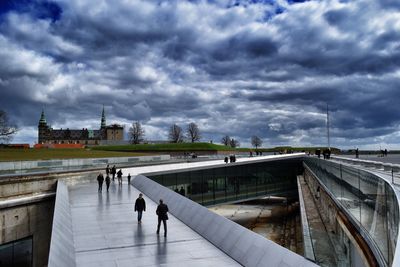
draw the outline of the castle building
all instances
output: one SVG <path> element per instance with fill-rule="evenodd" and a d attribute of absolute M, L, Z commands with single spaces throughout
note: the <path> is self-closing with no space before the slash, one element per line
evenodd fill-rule
<path fill-rule="evenodd" d="M 123 140 L 124 136 L 123 130 L 123 126 L 116 124 L 106 125 L 105 111 L 103 106 L 101 120 L 100 129 L 92 130 L 85 128 L 81 130 L 71 129 L 54 129 L 50 127 L 47 123 L 44 111 L 43 109 L 42 111 L 38 126 L 38 144 L 77 144 L 92 145 L 96 145 L 100 144 L 102 140 L 113 141 L 119 141 Z"/>

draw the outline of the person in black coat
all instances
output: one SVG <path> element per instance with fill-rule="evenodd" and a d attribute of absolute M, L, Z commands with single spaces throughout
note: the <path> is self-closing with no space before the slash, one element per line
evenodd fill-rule
<path fill-rule="evenodd" d="M 109 175 L 107 174 L 105 179 L 107 192 L 109 192 L 109 189 L 111 180 Z"/>
<path fill-rule="evenodd" d="M 110 169 L 109 165 L 107 165 L 106 170 L 106 175 L 109 175 L 110 173 Z"/>
<path fill-rule="evenodd" d="M 137 210 L 138 214 L 138 223 L 141 223 L 142 213 L 146 210 L 146 206 L 145 201 L 142 196 L 143 196 L 141 192 L 135 202 L 135 206 L 134 211 L 136 212 Z"/>
<path fill-rule="evenodd" d="M 164 230 L 164 235 L 166 238 L 167 234 L 167 227 L 166 220 L 168 220 L 168 216 L 167 212 L 169 211 L 168 208 L 169 207 L 165 204 L 164 204 L 162 199 L 160 199 L 159 202 L 160 203 L 157 208 L 156 213 L 158 216 L 158 221 L 157 232 L 155 233 L 159 234 L 160 227 L 161 223 L 161 221 L 163 222 Z"/>
<path fill-rule="evenodd" d="M 118 181 L 119 185 L 122 185 L 122 176 L 123 174 L 121 169 L 120 169 L 117 174 Z"/>
<path fill-rule="evenodd" d="M 98 185 L 98 192 L 102 192 L 102 187 L 104 179 L 103 175 L 102 174 L 101 172 L 97 177 Z"/>
<path fill-rule="evenodd" d="M 116 166 L 115 165 L 111 168 L 112 180 L 114 181 L 116 173 Z"/>

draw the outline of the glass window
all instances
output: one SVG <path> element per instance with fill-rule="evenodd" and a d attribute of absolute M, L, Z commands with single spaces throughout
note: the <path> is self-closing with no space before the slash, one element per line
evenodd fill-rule
<path fill-rule="evenodd" d="M 0 266 L 21 267 L 28 267 L 32 266 L 32 237 L 26 238 L 11 242 L 6 244 L 0 245 Z"/>

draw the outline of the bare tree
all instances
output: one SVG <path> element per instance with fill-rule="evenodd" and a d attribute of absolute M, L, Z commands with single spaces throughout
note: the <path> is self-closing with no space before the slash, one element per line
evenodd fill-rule
<path fill-rule="evenodd" d="M 189 140 L 193 143 L 200 140 L 201 136 L 200 131 L 197 125 L 197 124 L 192 122 L 192 123 L 189 124 L 187 130 L 187 136 Z"/>
<path fill-rule="evenodd" d="M 259 147 L 261 147 L 263 142 L 261 138 L 257 136 L 252 136 L 251 139 L 251 144 L 257 149 Z"/>
<path fill-rule="evenodd" d="M 143 142 L 145 133 L 145 131 L 139 121 L 132 123 L 132 127 L 129 128 L 129 132 L 130 142 L 133 144 L 138 144 L 142 142 Z"/>
<path fill-rule="evenodd" d="M 228 146 L 230 145 L 231 138 L 229 137 L 231 136 L 225 135 L 226 136 L 222 137 L 221 142 L 223 145 Z"/>
<path fill-rule="evenodd" d="M 229 141 L 231 142 L 229 143 L 232 148 L 235 148 L 240 146 L 240 145 L 239 141 L 233 138 Z"/>
<path fill-rule="evenodd" d="M 7 113 L 5 111 L 1 110 L 0 111 L 0 142 L 2 142 L 6 143 L 12 140 L 13 136 L 18 130 L 18 128 L 14 125 L 13 125 L 9 122 Z"/>
<path fill-rule="evenodd" d="M 178 143 L 183 142 L 183 132 L 181 127 L 175 124 L 174 124 L 170 127 L 169 134 L 169 140 L 173 143 Z"/>

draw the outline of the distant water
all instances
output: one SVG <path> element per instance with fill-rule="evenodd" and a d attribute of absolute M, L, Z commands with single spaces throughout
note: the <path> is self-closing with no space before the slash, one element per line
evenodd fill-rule
<path fill-rule="evenodd" d="M 360 155 L 359 158 L 360 159 L 375 161 L 381 162 L 388 163 L 400 164 L 400 154 L 391 154 L 389 153 L 387 157 L 381 157 L 381 156 L 377 154 L 365 155 Z M 351 158 L 355 158 L 355 155 L 339 155 L 341 156 Z"/>

